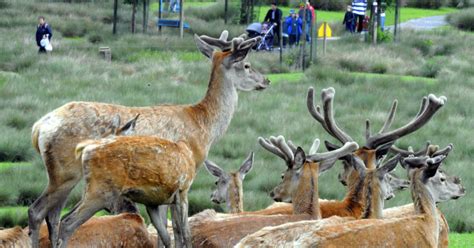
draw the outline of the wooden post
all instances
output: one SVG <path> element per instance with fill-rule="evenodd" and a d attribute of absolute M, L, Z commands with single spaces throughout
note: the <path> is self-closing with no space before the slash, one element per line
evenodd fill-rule
<path fill-rule="evenodd" d="M 323 55 L 327 54 L 326 53 L 326 49 L 327 37 L 327 30 L 326 25 L 327 27 L 327 22 L 323 22 Z"/>
<path fill-rule="evenodd" d="M 400 0 L 396 0 L 395 3 L 395 15 L 394 32 L 394 41 L 398 41 L 398 36 L 396 35 L 399 35 L 398 28 L 400 27 L 398 26 L 399 20 L 399 14 L 400 4 Z"/>
<path fill-rule="evenodd" d="M 160 20 L 161 20 L 162 16 L 162 0 L 159 0 L 159 4 L 158 17 L 158 24 Z M 161 34 L 162 27 L 160 26 L 158 26 L 159 35 L 160 34 Z"/>
<path fill-rule="evenodd" d="M 183 0 L 179 0 L 180 8 L 179 16 L 179 20 L 180 38 L 183 38 L 184 36 L 184 11 Z"/>
<path fill-rule="evenodd" d="M 139 0 L 133 0 L 132 3 L 132 16 L 131 25 L 132 33 L 135 33 L 135 21 L 136 13 L 137 1 Z"/>
<path fill-rule="evenodd" d="M 111 54 L 111 49 L 108 47 L 100 47 L 99 49 L 99 53 L 106 61 L 111 62 L 112 55 Z"/>
<path fill-rule="evenodd" d="M 227 24 L 228 16 L 228 0 L 225 0 L 224 11 L 224 20 L 225 24 Z"/>
<path fill-rule="evenodd" d="M 143 22 L 142 26 L 143 30 L 142 29 L 143 33 L 145 33 L 147 32 L 148 22 L 148 0 L 143 0 Z"/>
<path fill-rule="evenodd" d="M 318 37 L 317 26 L 317 12 L 315 15 L 315 20 L 314 18 L 313 24 L 312 31 L 315 31 L 312 34 L 312 46 L 314 42 L 314 49 L 312 50 L 314 53 L 314 55 L 312 55 L 312 60 L 311 58 L 312 63 L 316 63 L 317 59 L 317 41 Z"/>
<path fill-rule="evenodd" d="M 282 20 L 280 19 L 278 24 L 279 26 L 279 48 L 280 46 L 279 56 L 280 66 L 282 66 L 283 60 L 283 55 L 282 57 L 283 49 L 282 44 L 283 40 L 282 33 L 283 33 Z"/>
<path fill-rule="evenodd" d="M 115 36 L 117 29 L 117 16 L 118 4 L 118 0 L 114 0 L 114 5 L 113 9 L 114 7 L 113 14 L 113 33 Z"/>
<path fill-rule="evenodd" d="M 304 60 L 305 55 L 306 37 L 306 14 L 307 6 L 305 3 L 303 10 L 303 25 L 302 32 L 303 40 L 300 44 L 300 64 L 303 71 L 304 71 L 305 67 L 305 58 Z"/>
<path fill-rule="evenodd" d="M 379 10 L 378 9 L 379 7 L 376 0 L 374 0 L 373 3 L 373 15 L 372 13 L 373 18 L 372 35 L 373 39 L 372 43 L 375 44 L 377 44 L 377 32 L 379 13 L 378 14 Z"/>

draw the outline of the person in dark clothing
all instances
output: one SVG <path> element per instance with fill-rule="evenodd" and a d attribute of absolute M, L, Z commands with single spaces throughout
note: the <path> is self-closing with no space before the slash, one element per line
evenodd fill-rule
<path fill-rule="evenodd" d="M 273 39 L 277 42 L 279 42 L 276 44 L 280 44 L 280 38 L 281 40 L 280 33 L 280 23 L 282 16 L 282 11 L 278 8 L 276 2 L 273 2 L 271 5 L 271 9 L 269 10 L 268 11 L 264 19 L 264 22 L 268 22 L 274 24 L 274 32 L 276 39 Z"/>
<path fill-rule="evenodd" d="M 48 23 L 45 22 L 45 18 L 42 16 L 41 15 L 38 19 L 39 25 L 38 23 L 36 34 L 36 42 L 39 48 L 39 53 L 46 53 L 46 50 L 44 46 L 42 46 L 41 41 L 44 38 L 48 38 L 49 40 L 50 41 L 53 35 L 52 32 L 52 30 Z"/>
<path fill-rule="evenodd" d="M 300 6 L 298 13 L 299 17 L 303 20 L 305 26 L 306 40 L 306 41 L 310 42 L 311 40 L 310 34 L 313 20 L 314 18 L 314 9 L 310 4 L 308 0 L 306 3 L 307 7 L 306 8 L 306 14 L 305 11 L 305 5 L 302 3 Z"/>
<path fill-rule="evenodd" d="M 347 11 L 345 14 L 344 19 L 342 24 L 344 25 L 345 24 L 346 31 L 353 33 L 355 32 L 356 17 L 352 12 L 352 8 L 351 6 L 347 6 Z"/>

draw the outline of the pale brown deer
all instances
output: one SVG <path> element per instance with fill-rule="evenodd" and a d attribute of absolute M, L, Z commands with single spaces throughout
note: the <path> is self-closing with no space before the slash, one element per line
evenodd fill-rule
<path fill-rule="evenodd" d="M 150 248 L 155 248 L 158 241 L 149 234 L 144 221 L 138 214 L 126 213 L 109 216 L 93 217 L 79 227 L 69 241 L 68 246 L 71 247 L 88 247 L 103 248 L 114 247 L 133 248 L 137 247 Z M 52 246 L 48 236 L 47 226 L 43 224 L 40 230 L 40 248 L 47 248 Z"/>
<path fill-rule="evenodd" d="M 24 232 L 22 228 L 18 226 L 15 227 L 6 229 L 1 229 L 0 227 L 0 247 L 3 248 L 27 248 L 31 247 L 31 243 L 29 238 L 26 232 Z"/>
<path fill-rule="evenodd" d="M 229 173 L 226 172 L 213 162 L 209 160 L 205 160 L 205 166 L 209 173 L 219 179 L 215 182 L 217 189 L 211 194 L 211 201 L 218 204 L 227 203 L 227 207 L 230 213 L 243 213 L 243 181 L 245 177 L 251 169 L 253 165 L 254 158 L 254 154 L 252 151 L 241 166 L 238 171 L 236 171 Z"/>
<path fill-rule="evenodd" d="M 189 144 L 194 153 L 198 157 L 197 164 L 202 164 L 212 144 L 224 134 L 236 109 L 238 99 L 237 90 L 248 91 L 265 89 L 269 84 L 269 80 L 253 69 L 249 63 L 244 61 L 248 53 L 259 38 L 244 41 L 240 37 L 227 42 L 227 31 L 224 31 L 219 40 L 204 36 L 195 36 L 195 41 L 199 49 L 204 55 L 212 60 L 212 66 L 208 88 L 205 97 L 198 103 L 191 105 L 161 105 L 150 107 L 133 107 L 93 102 L 70 102 L 47 114 L 35 123 L 32 130 L 32 137 L 33 145 L 40 154 L 47 170 L 49 180 L 47 187 L 41 195 L 29 208 L 29 223 L 33 248 L 37 247 L 39 227 L 45 217 L 52 237 L 56 239 L 59 220 L 59 214 L 65 203 L 69 193 L 82 177 L 82 167 L 80 161 L 75 160 L 74 151 L 78 143 L 86 139 L 95 139 L 101 137 L 101 131 L 108 126 L 112 115 L 118 114 L 124 118 L 131 118 L 140 113 L 139 128 L 135 129 L 137 135 L 152 135 L 173 141 L 184 140 Z M 215 51 L 215 48 L 220 48 L 225 51 Z"/>
<path fill-rule="evenodd" d="M 270 228 L 265 228 L 243 239 L 236 247 L 273 247 L 277 246 L 284 247 L 294 245 L 317 247 L 343 247 L 349 245 L 353 247 L 437 247 L 443 239 L 439 237 L 440 229 L 440 222 L 446 222 L 436 207 L 436 189 L 430 186 L 429 180 L 442 181 L 434 178 L 439 172 L 438 168 L 445 157 L 443 154 L 432 158 L 426 157 L 410 157 L 402 160 L 406 165 L 411 182 L 412 198 L 414 202 L 414 214 L 404 214 L 398 218 L 382 219 L 370 219 L 351 221 L 340 224 L 313 227 L 319 221 L 309 221 L 305 223 L 294 223 L 290 232 L 287 226 L 282 226 Z M 450 194 L 453 200 L 465 194 L 459 183 L 457 186 L 459 190 Z M 282 238 L 281 233 L 287 234 Z"/>
<path fill-rule="evenodd" d="M 273 226 L 289 222 L 313 219 L 320 219 L 321 215 L 319 207 L 318 180 L 318 174 L 332 167 L 337 158 L 349 154 L 357 148 L 356 142 L 348 142 L 340 149 L 330 152 L 318 154 L 314 154 L 306 156 L 304 152 L 301 148 L 297 148 L 293 158 L 295 162 L 291 169 L 300 173 L 300 177 L 298 187 L 293 193 L 293 215 L 279 215 L 269 216 L 247 215 L 215 221 L 209 219 L 193 227 L 193 245 L 196 247 L 229 247 L 234 245 L 242 238 L 266 226 Z"/>

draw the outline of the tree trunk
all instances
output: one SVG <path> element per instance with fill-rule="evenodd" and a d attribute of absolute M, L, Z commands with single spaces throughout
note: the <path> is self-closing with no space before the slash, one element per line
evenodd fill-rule
<path fill-rule="evenodd" d="M 135 22 L 136 14 L 137 0 L 133 0 L 132 3 L 132 16 L 131 25 L 132 33 L 135 33 Z"/>
<path fill-rule="evenodd" d="M 118 2 L 118 0 L 114 0 L 114 5 L 113 9 L 114 7 L 113 14 L 113 34 L 116 34 L 117 18 Z"/>
<path fill-rule="evenodd" d="M 143 29 L 143 33 L 145 33 L 147 32 L 148 22 L 148 15 L 149 10 L 148 8 L 149 4 L 148 0 L 143 0 L 143 25 L 142 23 Z"/>

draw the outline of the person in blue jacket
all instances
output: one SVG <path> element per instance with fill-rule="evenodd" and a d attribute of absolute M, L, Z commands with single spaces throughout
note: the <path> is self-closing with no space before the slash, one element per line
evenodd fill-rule
<path fill-rule="evenodd" d="M 286 17 L 285 24 L 287 28 L 287 33 L 289 36 L 289 43 L 290 47 L 295 44 L 298 45 L 299 43 L 300 37 L 302 33 L 302 26 L 303 22 L 302 20 L 295 11 L 296 10 L 292 9 L 290 11 L 290 16 Z"/>
<path fill-rule="evenodd" d="M 41 45 L 41 40 L 45 37 L 49 39 L 50 42 L 53 35 L 52 30 L 49 24 L 45 22 L 45 18 L 42 16 L 41 15 L 38 19 L 39 24 L 38 24 L 36 32 L 36 42 L 39 48 L 39 53 L 46 53 L 46 51 L 45 47 Z"/>

